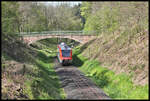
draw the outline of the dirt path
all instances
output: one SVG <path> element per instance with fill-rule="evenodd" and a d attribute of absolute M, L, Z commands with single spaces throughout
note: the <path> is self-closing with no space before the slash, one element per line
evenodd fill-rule
<path fill-rule="evenodd" d="M 56 58 L 54 62 L 55 64 L 55 70 L 58 75 L 60 78 L 60 80 L 67 96 L 67 99 L 110 99 L 104 92 L 93 83 L 92 82 L 91 80 L 84 76 L 85 75 L 76 68 L 77 67 L 71 66 L 61 66 L 61 64 L 59 64 L 57 59 Z"/>

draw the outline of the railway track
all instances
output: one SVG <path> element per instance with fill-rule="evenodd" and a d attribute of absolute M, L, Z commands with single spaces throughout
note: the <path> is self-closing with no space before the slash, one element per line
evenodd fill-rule
<path fill-rule="evenodd" d="M 78 74 L 77 74 L 75 70 L 74 71 L 73 69 L 72 74 L 76 75 L 77 78 L 72 78 L 72 79 L 74 83 L 78 88 L 79 89 L 80 89 L 85 98 L 90 99 L 91 97 L 89 96 L 94 95 L 95 95 L 95 98 L 101 99 L 102 97 L 96 92 L 97 90 L 95 88 L 91 87 L 91 84 L 90 86 L 86 79 L 82 78 L 84 77 L 82 76 Z M 83 88 L 81 87 L 85 86 L 88 88 L 84 89 L 84 91 L 82 90 Z M 89 92 L 91 93 L 86 93 Z"/>
<path fill-rule="evenodd" d="M 93 83 L 92 82 L 91 80 L 84 76 L 85 75 L 76 68 L 77 67 L 71 66 L 62 66 L 57 62 L 59 61 L 55 60 L 55 70 L 58 75 L 60 78 L 61 84 L 62 82 L 62 87 L 63 87 L 65 92 L 67 96 L 67 99 L 110 99 L 104 92 Z"/>

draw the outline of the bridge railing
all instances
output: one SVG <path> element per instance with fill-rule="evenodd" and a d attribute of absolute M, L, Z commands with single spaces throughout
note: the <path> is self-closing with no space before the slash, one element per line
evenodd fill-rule
<path fill-rule="evenodd" d="M 27 36 L 40 35 L 51 35 L 49 34 L 54 35 L 97 35 L 98 34 L 97 31 L 43 31 L 39 32 L 24 32 L 16 33 L 22 36 Z"/>

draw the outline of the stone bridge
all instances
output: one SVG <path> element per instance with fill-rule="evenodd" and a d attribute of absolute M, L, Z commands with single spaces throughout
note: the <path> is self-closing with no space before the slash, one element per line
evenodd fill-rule
<path fill-rule="evenodd" d="M 59 39 L 63 38 L 66 38 L 74 40 L 81 43 L 82 44 L 83 44 L 89 41 L 90 40 L 91 40 L 97 36 L 96 33 L 96 31 L 44 31 L 42 32 L 23 32 L 17 33 L 20 37 L 21 35 L 21 37 L 25 43 L 29 44 L 37 41 L 42 39 L 49 38 L 61 38 Z"/>
<path fill-rule="evenodd" d="M 93 39 L 94 38 L 96 38 L 96 35 L 60 35 L 52 34 L 46 35 L 42 35 L 38 34 L 40 35 L 33 35 L 35 36 L 31 35 L 22 36 L 24 42 L 28 44 L 30 44 L 42 39 L 49 38 L 66 38 L 74 40 L 81 43 L 82 44 L 83 44 Z"/>

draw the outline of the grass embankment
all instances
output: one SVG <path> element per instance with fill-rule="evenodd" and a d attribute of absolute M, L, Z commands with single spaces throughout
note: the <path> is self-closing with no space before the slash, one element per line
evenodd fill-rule
<path fill-rule="evenodd" d="M 27 89 L 25 91 L 26 94 L 28 94 L 30 99 L 63 99 L 65 98 L 65 94 L 62 88 L 61 88 L 59 79 L 55 72 L 53 66 L 54 68 L 53 60 L 56 55 L 56 45 L 57 45 L 55 41 L 57 41 L 54 39 L 44 39 L 46 40 L 41 40 L 33 44 L 32 45 L 36 46 L 37 52 L 38 52 L 36 60 L 36 64 L 34 68 L 34 74 L 28 76 L 33 79 L 26 82 Z"/>
<path fill-rule="evenodd" d="M 106 94 L 113 99 L 148 99 L 148 85 L 142 86 L 136 85 L 135 86 L 131 80 L 132 75 L 129 76 L 124 73 L 123 73 L 116 75 L 113 71 L 109 70 L 106 68 L 101 66 L 101 64 L 97 61 L 93 60 L 89 60 L 81 55 L 81 47 L 79 47 L 74 50 L 74 64 L 79 66 L 79 69 L 94 82 L 95 82 L 96 85 L 103 89 Z M 76 63 L 79 63 L 80 60 L 81 65 Z"/>
<path fill-rule="evenodd" d="M 12 40 L 15 38 L 10 38 L 7 42 L 7 40 L 3 42 L 2 61 L 2 99 L 40 99 L 65 99 L 65 94 L 62 88 L 61 87 L 59 79 L 53 67 L 54 66 L 53 61 L 53 60 L 56 55 L 56 45 L 57 47 L 56 39 L 51 39 L 41 40 L 37 42 L 30 46 L 36 46 L 32 48 L 30 47 L 29 47 L 21 42 L 16 42 L 18 41 Z"/>
<path fill-rule="evenodd" d="M 36 60 L 36 65 L 34 67 L 34 74 L 29 75 L 27 76 L 31 79 L 27 81 L 26 80 L 25 86 L 26 84 L 27 89 L 26 87 L 25 93 L 28 94 L 30 100 L 31 99 L 64 99 L 65 97 L 63 89 L 61 88 L 59 79 L 55 72 L 53 68 L 53 56 L 50 54 L 42 50 L 39 50 L 38 56 Z"/>

